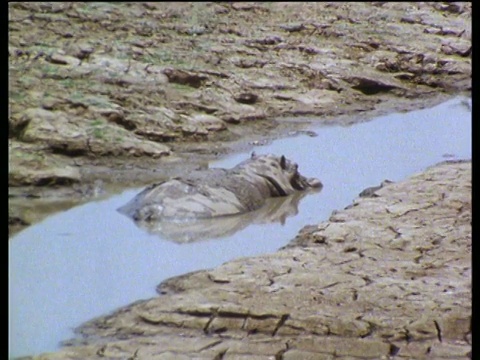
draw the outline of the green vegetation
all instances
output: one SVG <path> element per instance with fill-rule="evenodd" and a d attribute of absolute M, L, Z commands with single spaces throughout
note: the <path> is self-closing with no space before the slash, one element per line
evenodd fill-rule
<path fill-rule="evenodd" d="M 36 45 L 32 46 L 32 51 L 38 53 L 42 52 L 47 54 L 52 52 L 57 50 L 56 49 L 56 48 L 50 44 L 47 43 L 37 42 Z"/>
<path fill-rule="evenodd" d="M 143 60 L 148 63 L 151 63 L 156 65 L 161 64 L 175 64 L 179 65 L 177 60 L 170 51 L 161 50 L 157 50 L 152 53 L 148 53 L 143 56 Z M 182 61 L 184 60 L 180 60 L 180 62 Z"/>
<path fill-rule="evenodd" d="M 175 83 L 171 83 L 170 86 L 176 90 L 183 92 L 190 92 L 196 90 L 190 86 L 182 84 Z"/>
<path fill-rule="evenodd" d="M 100 126 L 105 124 L 103 120 L 101 119 L 95 119 L 97 120 L 92 120 L 90 123 L 91 126 L 94 127 Z"/>
<path fill-rule="evenodd" d="M 70 97 L 69 95 L 70 100 L 75 101 L 79 101 L 83 99 L 84 97 L 83 93 L 78 91 L 74 91 L 76 92 L 71 93 Z"/>
<path fill-rule="evenodd" d="M 41 71 L 42 69 L 43 74 L 47 75 L 51 75 L 59 73 L 58 72 L 58 66 L 50 64 L 46 64 L 42 67 Z"/>
<path fill-rule="evenodd" d="M 15 90 L 9 90 L 9 99 L 15 101 L 21 101 L 25 98 L 25 94 L 23 92 Z"/>
<path fill-rule="evenodd" d="M 98 139 L 102 139 L 106 137 L 105 136 L 104 129 L 102 128 L 95 128 L 93 132 L 93 136 Z"/>
<path fill-rule="evenodd" d="M 31 76 L 28 76 L 24 74 L 22 74 L 22 77 L 18 79 L 19 83 L 23 86 L 27 88 L 39 83 L 39 79 Z"/>
<path fill-rule="evenodd" d="M 95 138 L 100 139 L 104 139 L 106 134 L 105 133 L 105 125 L 106 125 L 104 120 L 100 118 L 93 120 L 90 123 L 91 128 L 92 126 L 91 132 Z"/>
<path fill-rule="evenodd" d="M 75 87 L 75 81 L 72 79 L 68 78 L 66 79 L 60 80 L 59 82 L 63 87 L 67 88 L 71 88 Z"/>

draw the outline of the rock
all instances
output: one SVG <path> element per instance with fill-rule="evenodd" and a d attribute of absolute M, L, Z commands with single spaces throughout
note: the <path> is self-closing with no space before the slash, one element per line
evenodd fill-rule
<path fill-rule="evenodd" d="M 380 185 L 372 187 L 367 188 L 362 191 L 359 195 L 359 197 L 376 197 L 379 196 L 374 193 L 378 190 L 389 184 L 393 183 L 393 182 L 387 179 L 383 181 L 382 182 Z"/>
<path fill-rule="evenodd" d="M 329 90 L 319 89 L 313 89 L 305 93 L 296 95 L 292 98 L 301 104 L 298 105 L 305 108 L 305 105 L 315 107 L 323 108 L 335 102 L 339 99 L 338 94 Z"/>
<path fill-rule="evenodd" d="M 235 66 L 245 69 L 256 67 L 254 68 L 261 68 L 265 66 L 268 62 L 266 60 L 258 59 L 247 59 L 235 57 L 230 60 Z"/>
<path fill-rule="evenodd" d="M 234 10 L 241 11 L 246 11 L 259 10 L 264 12 L 268 12 L 268 8 L 267 10 L 266 8 L 255 4 L 242 2 L 235 2 L 231 4 L 231 6 Z"/>
<path fill-rule="evenodd" d="M 438 10 L 450 12 L 458 14 L 464 12 L 467 6 L 466 3 L 460 2 L 451 2 L 447 3 L 443 2 L 445 3 L 437 3 L 434 5 Z"/>
<path fill-rule="evenodd" d="M 251 93 L 241 93 L 236 96 L 235 95 L 235 100 L 240 103 L 245 104 L 255 104 L 258 100 L 258 95 Z"/>
<path fill-rule="evenodd" d="M 302 23 L 296 23 L 294 24 L 290 24 L 280 25 L 279 27 L 283 30 L 287 31 L 288 32 L 298 32 L 306 29 L 305 25 Z"/>
<path fill-rule="evenodd" d="M 284 40 L 282 37 L 278 36 L 268 36 L 262 39 L 257 39 L 253 40 L 253 42 L 258 44 L 265 45 L 275 45 L 285 41 Z"/>
<path fill-rule="evenodd" d="M 26 128 L 32 118 L 16 114 L 14 115 L 9 116 L 8 121 L 8 125 L 9 137 L 20 137 L 22 132 Z"/>
<path fill-rule="evenodd" d="M 78 122 L 70 122 L 70 118 L 64 113 L 60 111 L 53 111 L 37 108 L 39 109 L 32 108 L 24 111 L 22 115 L 22 120 L 28 124 L 22 133 L 21 140 L 28 142 L 48 142 L 51 148 L 73 154 L 87 153 L 87 135 L 85 129 L 80 126 Z"/>
<path fill-rule="evenodd" d="M 185 29 L 184 28 L 180 28 L 179 31 L 180 33 L 184 33 L 190 35 L 196 36 L 201 35 L 207 32 L 209 32 L 208 31 L 207 27 L 203 26 L 192 26 Z"/>
<path fill-rule="evenodd" d="M 234 102 L 225 104 L 225 108 L 215 114 L 220 118 L 227 123 L 232 124 L 239 124 L 245 121 L 249 121 L 256 120 L 265 119 L 267 115 L 265 111 L 261 108 L 258 109 L 251 105 L 247 104 L 242 104 Z"/>
<path fill-rule="evenodd" d="M 95 49 L 92 45 L 86 44 L 77 44 L 72 50 L 71 48 L 72 54 L 72 55 L 81 60 L 82 61 L 89 58 L 92 53 L 94 53 Z"/>
<path fill-rule="evenodd" d="M 352 85 L 352 88 L 361 92 L 366 95 L 374 95 L 383 92 L 388 92 L 394 89 L 401 89 L 402 87 L 395 79 L 387 80 L 371 77 L 360 75 L 357 76 L 351 76 L 343 80 L 345 80 Z"/>
<path fill-rule="evenodd" d="M 208 78 L 206 75 L 186 71 L 172 68 L 167 68 L 162 71 L 168 78 L 169 82 L 183 85 L 187 85 L 192 87 L 197 88 L 201 87 Z"/>
<path fill-rule="evenodd" d="M 472 51 L 472 46 L 471 42 L 463 41 L 461 41 L 461 43 L 458 39 L 457 41 L 453 42 L 452 41 L 443 43 L 441 47 L 441 52 L 447 55 L 451 55 L 453 54 L 458 55 L 464 57 L 470 56 Z"/>
<path fill-rule="evenodd" d="M 465 32 L 465 30 L 464 29 L 446 28 L 431 27 L 424 29 L 424 33 L 432 34 L 445 35 L 453 35 L 458 37 L 462 36 Z"/>
<path fill-rule="evenodd" d="M 188 122 L 188 118 L 183 118 L 173 110 L 163 107 L 151 107 L 146 110 L 148 111 L 131 114 L 120 124 L 128 130 L 133 130 L 134 133 L 139 136 L 146 139 L 157 142 L 166 142 L 178 139 L 181 135 L 181 128 L 182 122 Z"/>
<path fill-rule="evenodd" d="M 23 131 L 21 139 L 28 142 L 45 142 L 54 152 L 71 155 L 90 154 L 103 155 L 121 155 L 142 156 L 147 155 L 155 157 L 160 157 L 169 154 L 169 148 L 164 145 L 138 139 L 128 131 L 115 125 L 98 120 L 89 121 L 77 116 L 68 115 L 61 111 L 51 111 L 43 109 L 26 109 L 22 116 L 23 122 L 28 124 Z M 105 139 L 115 139 L 115 141 L 105 141 Z"/>
<path fill-rule="evenodd" d="M 295 85 L 279 82 L 277 81 L 279 80 L 268 79 L 270 78 L 259 77 L 254 80 L 249 84 L 251 88 L 256 89 L 261 89 L 266 90 L 264 89 L 277 90 L 286 90 L 295 89 L 296 87 Z"/>
<path fill-rule="evenodd" d="M 421 23 L 421 18 L 417 16 L 415 17 L 409 16 L 405 16 L 400 19 L 400 22 L 408 23 L 410 24 Z"/>
<path fill-rule="evenodd" d="M 473 348 L 469 345 L 463 344 L 445 344 L 441 343 L 439 344 L 437 343 L 430 347 L 429 355 L 433 358 L 450 358 L 452 359 L 456 357 L 465 359 L 472 358 L 470 354 Z"/>
<path fill-rule="evenodd" d="M 218 131 L 225 130 L 226 128 L 225 123 L 221 119 L 217 117 L 212 115 L 202 114 L 196 114 L 189 118 L 190 122 L 196 125 L 199 125 L 205 128 L 206 130 L 211 131 Z"/>
<path fill-rule="evenodd" d="M 64 185 L 70 185 L 79 182 L 81 178 L 78 168 L 66 167 L 61 168 L 51 168 L 43 170 L 29 169 L 21 168 L 23 169 L 11 169 L 9 173 L 9 186 L 19 186 L 30 185 L 41 186 Z"/>
<path fill-rule="evenodd" d="M 62 65 L 78 66 L 80 63 L 79 59 L 75 57 L 65 55 L 57 53 L 52 54 L 52 55 L 47 57 L 47 60 L 53 64 Z"/>

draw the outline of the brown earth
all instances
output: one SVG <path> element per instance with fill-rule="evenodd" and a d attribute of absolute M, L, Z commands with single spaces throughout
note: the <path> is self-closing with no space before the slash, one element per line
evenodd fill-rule
<path fill-rule="evenodd" d="M 198 167 L 205 167 L 210 159 L 241 149 L 248 149 L 268 138 L 286 136 L 304 128 L 310 122 L 317 124 L 349 124 L 380 113 L 406 110 L 432 105 L 451 95 L 471 89 L 471 3 L 230 3 L 35 3 L 9 2 L 9 228 L 12 233 L 53 213 L 98 196 L 107 195 L 125 186 L 139 185 Z M 314 120 L 293 121 L 299 115 L 315 115 Z"/>
<path fill-rule="evenodd" d="M 303 229 L 294 241 L 274 254 L 230 261 L 212 270 L 204 270 L 169 279 L 158 286 L 161 296 L 129 305 L 109 315 L 95 319 L 83 325 L 77 332 L 83 336 L 57 352 L 33 357 L 37 360 L 76 359 L 380 359 L 470 359 L 471 352 L 471 162 L 447 162 L 433 167 L 404 181 L 388 185 L 366 197 L 359 198 L 350 206 L 333 214 L 329 220 Z"/>
<path fill-rule="evenodd" d="M 452 95 L 471 90 L 471 3 L 9 3 L 9 224 L 11 233 L 57 211 L 121 189 L 206 166 L 210 159 L 302 130 L 309 124 L 350 124 L 386 112 L 407 110 L 433 105 Z M 400 183 L 392 184 L 358 200 L 326 221 L 303 229 L 292 243 L 274 254 L 231 261 L 213 270 L 196 272 L 167 280 L 157 288 L 162 296 L 130 305 L 81 326 L 78 338 L 56 353 L 41 355 L 35 359 L 416 359 L 471 359 L 471 162 L 443 163 Z M 299 122 L 296 117 L 309 115 L 317 117 Z"/>

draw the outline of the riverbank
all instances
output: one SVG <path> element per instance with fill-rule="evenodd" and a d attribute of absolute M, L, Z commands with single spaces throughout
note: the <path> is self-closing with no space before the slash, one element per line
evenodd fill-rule
<path fill-rule="evenodd" d="M 387 185 L 366 197 L 356 199 L 352 205 L 333 214 L 329 220 L 303 229 L 291 243 L 276 253 L 231 261 L 213 270 L 200 271 L 170 279 L 158 286 L 160 297 L 135 303 L 83 325 L 78 331 L 83 337 L 56 353 L 38 356 L 33 359 L 98 359 L 103 358 L 174 359 L 234 359 L 249 358 L 305 359 L 362 358 L 469 359 L 471 348 L 471 161 L 443 162 L 404 181 Z"/>
<path fill-rule="evenodd" d="M 207 165 L 210 160 L 302 129 L 304 124 L 287 118 L 309 115 L 316 116 L 318 123 L 347 125 L 383 113 L 432 106 L 454 93 L 471 90 L 471 3 L 289 3 L 9 3 L 9 230 L 13 233 L 54 213 L 127 187 L 141 186 L 156 180 Z"/>

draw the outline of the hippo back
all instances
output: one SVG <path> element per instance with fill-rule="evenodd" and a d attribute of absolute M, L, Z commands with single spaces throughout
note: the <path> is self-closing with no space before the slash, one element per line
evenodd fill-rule
<path fill-rule="evenodd" d="M 199 219 L 238 214 L 257 209 L 264 204 L 266 198 L 268 198 L 268 187 L 262 178 L 255 180 L 251 178 L 246 181 L 243 176 L 229 170 L 219 169 L 212 169 L 193 173 L 186 177 L 178 178 L 152 185 L 148 187 L 139 194 L 130 202 L 118 210 L 136 220 L 178 219 Z"/>
<path fill-rule="evenodd" d="M 253 153 L 250 158 L 231 169 L 211 169 L 192 173 L 187 176 L 176 178 L 149 186 L 127 204 L 118 210 L 136 220 L 185 219 L 200 219 L 239 214 L 258 209 L 271 197 L 291 195 L 296 190 L 304 190 L 309 187 L 317 187 L 320 182 L 316 179 L 307 179 L 298 173 L 298 165 L 282 156 L 270 155 L 264 155 L 258 156 Z"/>

